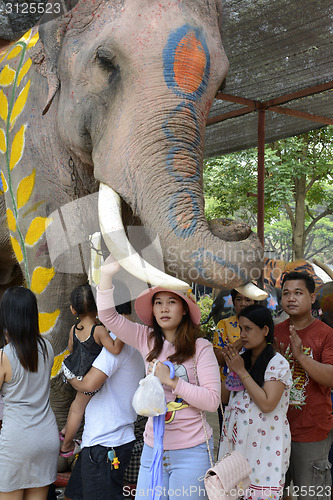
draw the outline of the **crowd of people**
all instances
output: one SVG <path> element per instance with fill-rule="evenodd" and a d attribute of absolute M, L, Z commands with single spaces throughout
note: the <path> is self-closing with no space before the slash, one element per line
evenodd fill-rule
<path fill-rule="evenodd" d="M 133 322 L 130 298 L 114 278 L 120 266 L 110 255 L 104 263 L 95 301 L 89 284 L 73 290 L 70 301 L 75 323 L 69 333 L 69 355 L 64 362 L 63 371 L 68 381 L 77 391 L 65 426 L 59 430 L 49 401 L 50 379 L 53 357 L 52 345 L 39 334 L 37 301 L 33 293 L 24 287 L 12 287 L 4 293 L 0 306 L 0 385 L 4 407 L 3 421 L 0 437 L 0 500 L 46 500 L 49 487 L 56 480 L 58 453 L 66 458 L 78 455 L 65 492 L 66 500 L 116 500 L 130 497 L 124 481 L 134 446 L 139 445 L 140 465 L 136 487 L 136 498 L 162 498 L 189 497 L 194 500 L 205 497 L 203 478 L 210 465 L 209 450 L 213 455 L 213 432 L 207 421 L 203 424 L 204 412 L 220 411 L 219 458 L 223 457 L 231 445 L 247 458 L 252 468 L 251 484 L 244 492 L 244 500 L 276 500 L 289 497 L 330 500 L 332 482 L 328 457 L 333 439 L 333 421 L 331 395 L 333 383 L 333 330 L 310 313 L 316 297 L 314 280 L 307 273 L 289 272 L 282 281 L 282 307 L 289 318 L 275 326 L 269 309 L 233 289 L 232 298 L 236 315 L 219 323 L 212 344 L 204 338 L 200 329 L 200 310 L 190 294 L 158 287 L 147 288 L 135 300 L 135 312 L 141 323 Z M 132 405 L 132 398 L 141 378 L 153 371 L 163 386 L 167 407 L 162 429 L 163 444 L 160 459 L 156 464 L 157 421 L 149 417 L 143 433 L 143 442 L 134 431 L 140 421 Z M 75 439 L 84 414 L 82 443 Z"/>

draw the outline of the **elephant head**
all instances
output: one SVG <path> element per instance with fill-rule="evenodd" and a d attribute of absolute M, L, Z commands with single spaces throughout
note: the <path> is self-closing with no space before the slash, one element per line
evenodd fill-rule
<path fill-rule="evenodd" d="M 219 24 L 221 20 L 220 2 L 213 0 L 205 2 L 191 0 L 165 2 L 119 0 L 89 4 L 81 0 L 68 15 L 41 25 L 40 33 L 43 56 L 41 67 L 48 80 L 49 90 L 44 112 L 53 107 L 57 109 L 57 125 L 61 139 L 81 171 L 89 171 L 100 184 L 100 222 L 103 233 L 109 233 L 110 219 L 120 198 L 130 206 L 133 213 L 143 225 L 159 236 L 167 272 L 187 282 L 194 281 L 215 287 L 238 286 L 258 277 L 261 271 L 262 249 L 256 237 L 245 225 L 236 241 L 232 241 L 222 227 L 211 230 L 204 216 L 204 203 L 202 189 L 202 172 L 205 124 L 213 100 L 227 73 L 228 62 L 222 47 Z M 126 263 L 128 253 L 126 241 L 115 241 L 111 234 L 104 237 L 111 251 Z M 158 273 L 155 278 L 151 273 L 146 280 L 160 285 L 164 278 Z M 169 286 L 183 287 L 184 283 L 168 281 Z M 133 269 L 133 261 L 128 266 Z"/>
<path fill-rule="evenodd" d="M 76 231 L 89 224 L 93 210 L 78 211 L 78 203 L 85 197 L 93 198 L 100 186 L 99 198 L 101 227 L 112 252 L 130 271 L 146 281 L 175 289 L 185 287 L 192 281 L 216 287 L 236 288 L 260 276 L 263 248 L 248 226 L 223 221 L 209 225 L 205 220 L 202 187 L 202 171 L 205 125 L 212 102 L 228 70 L 228 63 L 222 46 L 220 30 L 221 17 L 220 0 L 66 0 L 65 5 L 74 7 L 63 15 L 41 23 L 39 29 L 27 34 L 0 59 L 0 147 L 1 177 L 6 200 L 7 226 L 3 249 L 11 247 L 23 271 L 26 284 L 38 296 L 40 332 L 50 337 L 56 356 L 52 377 L 52 402 L 59 424 L 63 425 L 73 393 L 69 394 L 58 374 L 66 349 L 69 328 L 72 320 L 68 305 L 71 290 L 86 280 L 83 267 L 79 269 L 69 260 L 69 272 L 57 269 L 50 257 L 50 242 L 46 236 L 47 227 L 56 227 L 54 244 L 60 247 L 63 241 L 71 240 L 73 235 L 63 230 L 66 209 Z M 126 241 L 119 211 L 120 206 L 139 219 L 141 224 L 159 236 L 167 275 L 144 264 L 147 273 L 136 270 L 142 266 Z M 121 239 L 114 240 L 114 227 Z M 55 222 L 54 213 L 58 213 L 59 226 Z"/>

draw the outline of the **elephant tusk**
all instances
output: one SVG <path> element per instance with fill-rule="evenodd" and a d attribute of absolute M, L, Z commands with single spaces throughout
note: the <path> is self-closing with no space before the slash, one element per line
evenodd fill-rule
<path fill-rule="evenodd" d="M 145 282 L 155 286 L 160 286 L 167 289 L 180 290 L 188 290 L 189 284 L 167 274 L 152 266 L 141 257 L 132 246 L 126 236 L 121 216 L 121 201 L 119 195 L 110 187 L 100 182 L 98 206 L 99 220 L 102 235 L 110 253 L 116 258 L 121 266 L 132 275 Z"/>
<path fill-rule="evenodd" d="M 265 300 L 268 296 L 268 294 L 264 291 L 255 285 L 251 282 L 249 282 L 244 285 L 235 288 L 236 291 L 245 296 L 249 298 L 254 300 L 259 301 Z"/>

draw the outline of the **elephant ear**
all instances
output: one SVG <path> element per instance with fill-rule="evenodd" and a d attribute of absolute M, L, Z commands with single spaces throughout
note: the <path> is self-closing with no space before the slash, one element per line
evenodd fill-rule
<path fill-rule="evenodd" d="M 72 19 L 71 10 L 77 4 L 77 0 L 66 0 L 63 3 L 65 9 L 63 13 L 56 18 L 52 18 L 43 16 L 40 22 L 39 29 L 39 41 L 32 50 L 31 57 L 32 61 L 35 65 L 36 71 L 48 79 L 48 95 L 46 104 L 43 109 L 42 114 L 46 114 L 52 102 L 54 97 L 60 86 L 60 82 L 58 74 L 58 60 L 61 47 L 68 25 Z"/>

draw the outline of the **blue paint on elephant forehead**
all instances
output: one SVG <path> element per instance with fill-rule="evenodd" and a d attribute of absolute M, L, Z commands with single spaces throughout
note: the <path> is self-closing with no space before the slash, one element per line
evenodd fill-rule
<path fill-rule="evenodd" d="M 224 259 L 215 255 L 209 251 L 202 247 L 196 251 L 191 254 L 189 258 L 195 260 L 195 267 L 202 277 L 205 273 L 204 261 L 205 262 L 209 260 L 216 263 L 220 266 L 231 270 L 245 282 L 248 281 L 248 278 L 244 272 L 240 269 L 238 265 L 230 264 Z"/>
<path fill-rule="evenodd" d="M 167 85 L 174 93 L 180 96 L 184 99 L 195 100 L 200 100 L 207 85 L 210 69 L 210 56 L 208 47 L 206 43 L 204 35 L 199 29 L 189 25 L 184 25 L 171 33 L 164 49 L 163 54 L 164 77 Z M 175 61 L 176 53 L 180 43 L 189 33 L 194 33 L 196 38 L 200 43 L 203 49 L 205 55 L 206 63 L 201 83 L 196 90 L 192 92 L 181 89 L 176 81 L 175 68 Z"/>
<path fill-rule="evenodd" d="M 183 116 L 187 117 L 187 120 L 193 120 L 193 127 L 191 130 L 195 135 L 191 140 L 192 147 L 196 147 L 200 145 L 200 133 L 198 124 L 197 115 L 193 103 L 189 102 L 181 102 L 167 116 L 164 120 L 162 127 L 163 131 L 168 139 L 169 140 L 174 143 L 178 142 L 180 144 L 184 144 L 184 137 L 177 138 L 173 132 L 172 129 L 173 126 L 178 133 L 178 126 L 177 119 L 179 114 L 179 120 Z"/>
<path fill-rule="evenodd" d="M 177 236 L 184 239 L 191 236 L 196 229 L 197 223 L 197 217 L 200 213 L 200 211 L 196 198 L 190 190 L 186 189 L 179 193 L 173 195 L 170 200 L 168 217 L 169 223 L 172 228 Z M 177 210 L 178 202 L 182 207 L 184 194 L 190 198 L 192 204 L 191 219 L 185 222 L 185 227 L 177 216 Z M 181 213 L 180 211 L 179 214 L 183 213 L 183 208 Z"/>
<path fill-rule="evenodd" d="M 193 103 L 186 103 L 182 102 L 166 117 L 162 126 L 163 131 L 168 141 L 173 145 L 169 150 L 167 154 L 166 168 L 170 175 L 174 176 L 178 180 L 180 180 L 186 183 L 199 180 L 201 175 L 201 165 L 195 149 L 200 146 L 200 135 Z M 178 138 L 173 132 L 172 128 L 175 127 L 178 112 L 181 115 L 182 111 L 185 115 L 187 111 L 193 119 L 194 126 L 191 130 L 195 137 L 191 137 L 191 142 L 185 143 L 183 138 Z M 192 163 L 195 168 L 193 174 L 189 175 L 184 171 L 178 169 L 177 156 L 182 154 L 184 158 L 191 158 Z M 183 169 L 187 163 L 183 161 Z M 180 115 L 179 117 L 179 122 L 181 119 Z"/>

